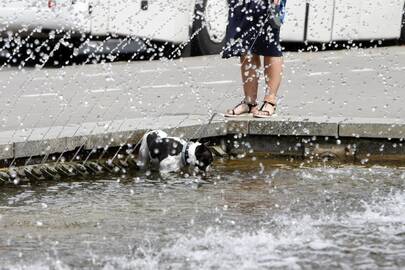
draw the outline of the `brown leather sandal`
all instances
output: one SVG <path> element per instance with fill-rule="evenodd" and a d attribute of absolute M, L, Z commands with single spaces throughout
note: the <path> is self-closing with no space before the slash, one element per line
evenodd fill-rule
<path fill-rule="evenodd" d="M 254 117 L 259 118 L 269 118 L 273 116 L 275 114 L 276 110 L 276 104 L 271 102 L 265 101 L 263 101 L 263 103 L 261 107 L 257 112 L 257 113 L 253 115 Z M 266 110 L 264 110 L 266 105 L 271 105 L 273 108 L 273 112 L 271 113 L 270 111 Z"/>
<path fill-rule="evenodd" d="M 237 105 L 231 110 L 229 110 L 225 113 L 225 117 L 235 117 L 244 116 L 248 114 L 252 113 L 252 109 L 256 107 L 257 107 L 257 103 L 252 104 L 248 103 L 244 100 Z M 240 113 L 236 113 L 235 110 L 240 106 L 242 106 L 245 105 L 247 106 L 247 110 L 245 110 Z"/>

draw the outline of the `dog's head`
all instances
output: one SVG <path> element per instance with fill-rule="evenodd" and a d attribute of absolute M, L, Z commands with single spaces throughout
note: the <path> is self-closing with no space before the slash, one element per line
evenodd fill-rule
<path fill-rule="evenodd" d="M 212 153 L 209 148 L 205 145 L 203 144 L 199 144 L 196 148 L 195 150 L 196 164 L 195 164 L 200 170 L 205 171 L 206 171 L 208 166 L 213 162 L 213 157 Z"/>

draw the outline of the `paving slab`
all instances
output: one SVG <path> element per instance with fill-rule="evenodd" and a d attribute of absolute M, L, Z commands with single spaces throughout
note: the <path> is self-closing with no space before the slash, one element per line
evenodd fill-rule
<path fill-rule="evenodd" d="M 201 120 L 200 116 L 171 116 L 161 117 L 155 121 L 140 118 L 92 123 L 85 123 L 76 126 L 72 125 L 60 127 L 28 129 L 4 132 L 0 132 L 1 143 L 0 148 L 0 159 L 18 158 L 47 155 L 55 153 L 61 153 L 79 148 L 89 150 L 122 146 L 126 144 L 136 144 L 146 131 L 154 129 L 163 129 L 172 136 L 177 136 L 189 139 L 196 139 L 238 134 L 275 136 L 308 137 L 337 137 L 404 139 L 405 123 L 400 119 L 385 119 L 355 118 L 347 119 L 339 117 L 312 117 L 306 118 L 298 116 L 276 117 L 265 119 L 256 119 L 251 117 L 227 118 L 218 115 L 210 122 Z M 17 140 L 12 143 L 7 143 L 12 133 Z M 300 153 L 301 149 L 292 148 L 289 153 L 295 152 Z M 267 142 L 262 140 L 260 144 Z"/>
<path fill-rule="evenodd" d="M 11 159 L 14 157 L 14 145 L 12 144 L 0 144 L 0 160 Z"/>
<path fill-rule="evenodd" d="M 223 136 L 228 134 L 227 130 L 227 126 L 225 122 L 214 122 L 214 123 L 199 125 L 186 125 L 174 128 L 164 129 L 170 136 L 175 136 L 183 138 L 192 139 L 208 138 L 212 137 Z"/>
<path fill-rule="evenodd" d="M 14 158 L 22 158 L 36 156 L 41 156 L 50 154 L 55 153 L 61 153 L 65 151 L 66 147 L 66 138 L 60 135 L 64 127 L 59 127 L 54 127 L 44 128 L 30 129 L 20 130 L 16 132 L 15 137 L 19 139 L 14 142 Z"/>
<path fill-rule="evenodd" d="M 0 160 L 13 158 L 14 156 L 14 145 L 12 141 L 14 131 L 3 131 L 5 132 L 0 132 Z"/>
<path fill-rule="evenodd" d="M 56 126 L 76 125 L 86 122 L 98 122 L 140 118 L 157 119 L 161 116 L 185 116 L 192 114 L 204 119 L 214 112 L 220 113 L 235 106 L 242 98 L 243 94 L 238 59 L 223 60 L 218 56 L 203 56 L 205 57 L 186 58 L 173 61 L 131 62 L 104 63 L 80 66 L 70 66 L 59 69 L 25 69 L 20 71 L 16 68 L 4 69 L 0 72 L 0 79 L 7 89 L 1 90 L 1 100 L 8 100 L 7 105 L 0 107 L 0 131 Z M 319 52 L 285 52 L 284 79 L 280 88 L 277 112 L 280 116 L 327 117 L 404 118 L 405 82 L 403 74 L 405 69 L 405 46 L 393 46 L 373 49 L 346 50 Z M 263 81 L 260 81 L 259 102 L 263 96 Z M 364 55 L 373 55 L 372 59 Z"/>
<path fill-rule="evenodd" d="M 249 129 L 250 121 L 253 119 L 250 117 L 242 117 L 238 118 L 229 118 L 225 119 L 225 120 L 227 124 L 227 133 L 230 134 L 249 134 Z"/>
<path fill-rule="evenodd" d="M 263 119 L 251 120 L 249 123 L 249 134 L 255 135 L 259 135 L 300 136 L 327 136 L 338 137 L 338 132 L 339 120 L 337 117 L 336 119 L 315 117 L 306 118 L 298 117 L 275 117 L 268 119 Z"/>
<path fill-rule="evenodd" d="M 401 139 L 405 138 L 405 119 L 396 119 L 374 118 L 352 118 L 342 121 L 339 126 L 339 136 L 345 137 L 366 138 L 380 138 Z"/>

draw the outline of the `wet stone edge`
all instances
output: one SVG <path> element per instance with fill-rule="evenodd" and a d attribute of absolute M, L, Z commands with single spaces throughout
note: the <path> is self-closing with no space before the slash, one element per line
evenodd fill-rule
<path fill-rule="evenodd" d="M 356 159 L 366 160 L 375 158 L 388 159 L 396 159 L 405 157 L 405 151 L 403 135 L 405 131 L 405 125 L 396 123 L 395 124 L 381 123 L 376 124 L 308 121 L 292 120 L 288 121 L 275 119 L 270 120 L 227 119 L 206 125 L 186 125 L 174 128 L 163 129 L 171 135 L 192 139 L 209 139 L 222 148 L 224 153 L 254 152 L 262 152 L 274 155 L 297 156 L 305 158 L 338 159 L 345 161 L 350 161 Z M 135 163 L 135 154 L 130 151 L 125 152 L 126 158 L 113 159 L 110 165 L 108 159 L 103 159 L 101 163 L 93 160 L 98 154 L 91 153 L 105 153 L 110 150 L 118 153 L 120 148 L 131 149 L 140 139 L 147 129 L 113 132 L 100 134 L 55 138 L 48 138 L 44 140 L 37 140 L 0 145 L 0 159 L 2 163 L 0 168 L 0 181 L 9 182 L 14 182 L 22 178 L 34 179 L 38 180 L 50 178 L 55 179 L 80 175 L 115 172 L 120 173 Z M 68 155 L 77 154 L 82 151 L 88 153 L 85 162 L 79 158 L 76 163 L 62 162 L 56 166 L 51 161 L 60 161 L 60 157 L 66 153 Z M 23 160 L 18 165 L 15 160 Z M 30 162 L 23 162 L 28 158 Z M 58 160 L 54 157 L 59 155 Z"/>
<path fill-rule="evenodd" d="M 325 122 L 269 119 L 271 120 L 232 119 L 212 123 L 209 125 L 187 125 L 174 128 L 169 128 L 163 129 L 171 135 L 191 139 L 195 139 L 220 136 L 225 136 L 229 134 L 234 134 L 292 136 L 316 136 L 366 138 L 380 138 L 404 140 L 405 136 L 405 124 L 391 123 L 373 123 Z M 113 132 L 97 134 L 43 139 L 45 140 L 30 140 L 21 142 L 7 143 L 0 146 L 0 160 L 19 158 L 25 158 L 33 156 L 41 156 L 75 150 L 79 147 L 85 150 L 97 148 L 110 147 L 118 147 L 128 143 L 136 143 L 141 137 L 146 130 L 143 129 Z"/>

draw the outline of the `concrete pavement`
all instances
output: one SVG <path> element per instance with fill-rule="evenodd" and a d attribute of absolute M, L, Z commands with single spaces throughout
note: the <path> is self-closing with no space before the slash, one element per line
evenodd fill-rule
<path fill-rule="evenodd" d="M 241 100 L 241 88 L 239 67 L 237 59 L 223 60 L 216 56 L 206 56 L 169 61 L 104 63 L 100 64 L 39 70 L 27 68 L 20 70 L 16 68 L 0 70 L 1 95 L 0 120 L 0 159 L 32 156 L 71 150 L 83 145 L 90 149 L 112 141 L 117 145 L 129 141 L 134 130 L 144 130 L 150 128 L 170 128 L 192 126 L 198 131 L 199 124 L 206 123 L 210 114 L 223 112 Z M 383 47 L 385 48 L 309 53 L 286 52 L 284 81 L 280 91 L 278 115 L 269 121 L 252 121 L 248 118 L 237 121 L 236 131 L 250 134 L 352 137 L 387 138 L 403 139 L 405 135 L 405 77 L 405 47 Z M 217 117 L 213 127 L 207 135 L 225 134 L 235 126 L 234 122 L 224 123 L 222 117 Z M 94 136 L 92 144 L 88 138 Z"/>

